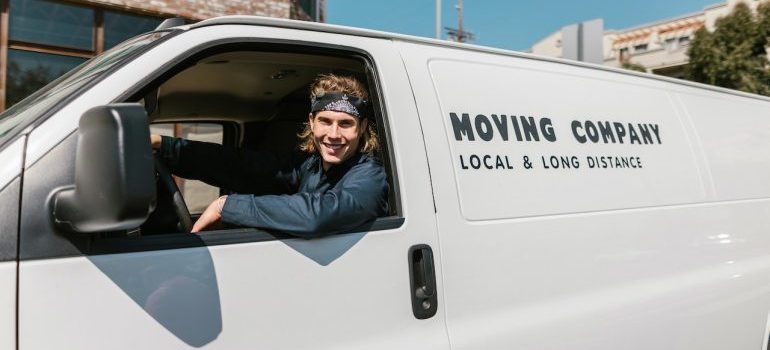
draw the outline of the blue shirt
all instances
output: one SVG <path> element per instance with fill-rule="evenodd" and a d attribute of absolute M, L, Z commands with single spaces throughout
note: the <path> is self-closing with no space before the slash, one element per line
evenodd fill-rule
<path fill-rule="evenodd" d="M 384 168 L 374 156 L 358 152 L 340 164 L 333 165 L 325 172 L 319 155 L 296 154 L 283 156 L 267 152 L 228 149 L 220 145 L 166 137 L 162 137 L 160 153 L 172 172 L 181 177 L 198 180 L 239 193 L 228 196 L 222 211 L 222 221 L 231 225 L 277 230 L 307 238 L 354 230 L 372 222 L 377 217 L 386 215 L 388 211 L 387 195 L 388 186 Z"/>

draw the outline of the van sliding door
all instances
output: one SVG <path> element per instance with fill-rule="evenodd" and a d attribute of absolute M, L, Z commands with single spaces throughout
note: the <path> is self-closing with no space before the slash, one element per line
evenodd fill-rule
<path fill-rule="evenodd" d="M 426 142 L 436 200 L 449 335 L 454 349 L 758 349 L 767 343 L 767 315 L 770 302 L 767 253 L 769 248 L 767 121 L 768 103 L 760 98 L 741 97 L 648 77 L 567 63 L 471 48 L 434 47 L 400 41 L 401 50 L 414 89 Z"/>

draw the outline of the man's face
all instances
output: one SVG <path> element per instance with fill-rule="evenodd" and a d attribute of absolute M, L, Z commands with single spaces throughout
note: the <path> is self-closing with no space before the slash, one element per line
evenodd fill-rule
<path fill-rule="evenodd" d="M 330 166 L 342 163 L 356 153 L 361 135 L 366 126 L 367 120 L 361 121 L 355 117 L 343 112 L 329 111 L 321 111 L 316 113 L 315 117 L 311 114 L 309 120 L 316 144 L 318 145 L 323 162 L 324 169 L 327 170 Z"/>

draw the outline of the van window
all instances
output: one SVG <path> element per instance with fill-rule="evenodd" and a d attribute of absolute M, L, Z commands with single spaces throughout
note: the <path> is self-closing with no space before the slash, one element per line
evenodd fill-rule
<path fill-rule="evenodd" d="M 207 123 L 162 123 L 160 124 L 152 124 L 150 127 L 150 133 L 173 137 L 181 137 L 189 140 L 215 143 L 221 145 L 223 144 L 223 128 L 221 124 Z M 220 196 L 220 189 L 197 180 L 190 180 L 175 176 L 175 180 L 181 191 L 191 214 L 201 214 L 211 202 Z"/>
<path fill-rule="evenodd" d="M 383 117 L 371 64 L 360 54 L 281 45 L 274 50 L 266 50 L 264 44 L 258 47 L 241 44 L 233 44 L 207 49 L 181 62 L 166 72 L 160 72 L 126 102 L 142 102 L 148 111 L 152 133 L 220 144 L 249 152 L 269 152 L 280 157 L 294 157 L 299 153 L 300 135 L 306 125 L 310 111 L 309 89 L 311 84 L 320 74 L 332 74 L 350 76 L 365 84 L 369 92 L 371 102 L 368 106 L 369 121 L 377 131 L 382 148 L 376 155 L 386 168 L 389 188 L 388 199 L 390 211 L 385 216 L 397 216 L 399 205 L 395 201 L 395 186 L 387 153 L 387 135 L 378 122 Z M 265 184 L 256 183 L 252 186 L 255 193 L 245 193 L 229 188 L 218 188 L 197 181 L 178 179 L 178 184 L 191 214 L 196 217 L 221 194 L 279 194 Z M 156 234 L 180 232 L 176 225 L 167 224 L 174 211 L 163 207 L 169 202 L 158 199 L 158 207 L 141 229 L 144 234 Z M 221 230 L 241 229 L 222 225 Z M 166 195 L 159 192 L 158 197 Z"/>

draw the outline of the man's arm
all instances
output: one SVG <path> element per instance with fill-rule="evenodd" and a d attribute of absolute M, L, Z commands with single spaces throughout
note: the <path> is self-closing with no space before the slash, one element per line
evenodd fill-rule
<path fill-rule="evenodd" d="M 294 165 L 300 161 L 296 155 L 288 154 L 281 156 L 267 152 L 257 152 L 246 150 L 229 149 L 217 144 L 193 141 L 163 136 L 158 147 L 161 158 L 165 160 L 173 174 L 190 179 L 200 180 L 214 186 L 226 188 L 237 192 L 252 193 L 262 193 L 279 185 L 285 186 L 295 178 Z M 154 144 L 156 140 L 150 139 Z"/>
<path fill-rule="evenodd" d="M 369 163 L 353 167 L 332 190 L 322 193 L 300 193 L 292 195 L 273 196 L 233 195 L 227 197 L 222 208 L 221 217 L 223 222 L 240 226 L 273 229 L 308 238 L 352 230 L 387 213 L 387 183 L 384 170 L 381 166 Z"/>

